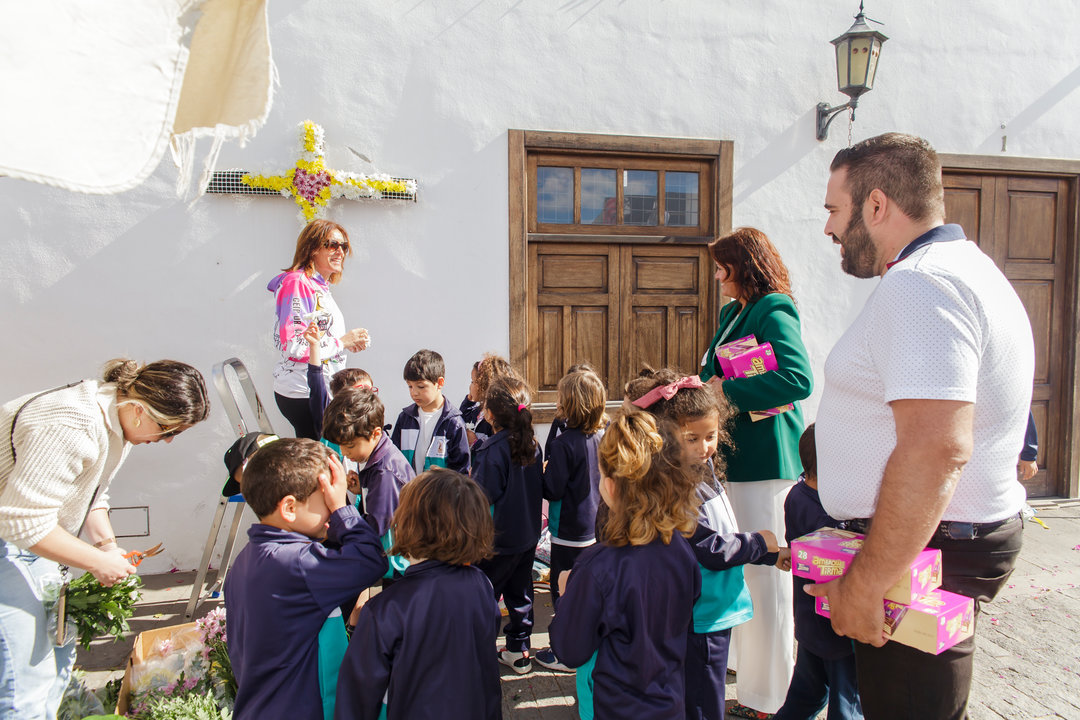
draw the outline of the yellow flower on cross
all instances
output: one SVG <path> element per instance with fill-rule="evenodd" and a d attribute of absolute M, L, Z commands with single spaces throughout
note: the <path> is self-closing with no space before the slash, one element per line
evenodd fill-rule
<path fill-rule="evenodd" d="M 324 132 L 322 127 L 309 119 L 300 124 L 300 139 L 301 153 L 292 170 L 280 175 L 263 175 L 247 173 L 242 176 L 241 182 L 249 187 L 273 190 L 286 197 L 292 197 L 300 209 L 301 218 L 305 223 L 323 215 L 332 198 L 343 197 L 348 199 L 381 198 L 385 193 L 409 197 L 415 196 L 417 189 L 416 181 L 411 179 L 397 179 L 384 174 L 364 174 L 326 169 L 324 154 Z"/>

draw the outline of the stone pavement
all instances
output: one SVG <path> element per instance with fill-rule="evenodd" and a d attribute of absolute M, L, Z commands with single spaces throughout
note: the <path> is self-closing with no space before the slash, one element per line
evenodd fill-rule
<path fill-rule="evenodd" d="M 971 720 L 1025 719 L 1080 719 L 1080 644 L 1075 636 L 1080 604 L 1080 501 L 1033 502 L 1048 530 L 1031 521 L 1026 524 L 1024 546 L 1012 579 L 996 600 L 984 607 L 978 629 L 974 679 L 969 711 Z M 89 652 L 79 651 L 78 665 L 88 672 L 90 686 L 96 687 L 121 674 L 136 632 L 180 623 L 195 573 L 180 572 L 146 577 L 144 597 L 131 624 L 133 633 L 119 642 L 97 641 Z M 520 676 L 502 667 L 504 717 L 515 720 L 576 720 L 574 675 L 549 672 L 534 664 L 534 672 Z M 551 612 L 549 595 L 538 588 L 536 630 L 532 640 L 535 648 L 547 647 L 547 628 Z M 729 703 L 735 696 L 736 682 L 730 679 L 727 688 Z M 215 607 L 216 600 L 201 604 L 197 616 Z"/>

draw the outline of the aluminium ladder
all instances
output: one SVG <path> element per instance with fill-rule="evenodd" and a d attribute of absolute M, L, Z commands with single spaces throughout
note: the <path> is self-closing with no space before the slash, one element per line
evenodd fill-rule
<path fill-rule="evenodd" d="M 255 430 L 250 429 L 240 402 L 243 397 L 260 433 L 276 434 L 257 394 L 249 373 L 242 361 L 234 357 L 216 364 L 212 371 L 213 382 L 221 399 L 230 424 L 240 437 Z M 185 611 L 185 620 L 190 620 L 202 599 L 206 577 L 209 570 L 211 558 L 228 505 L 234 504 L 235 508 L 220 566 L 215 582 L 208 592 L 211 598 L 219 597 L 232 560 L 232 553 L 245 506 L 242 494 L 237 494 L 230 497 L 220 497 L 214 519 L 211 525 L 190 598 Z"/>

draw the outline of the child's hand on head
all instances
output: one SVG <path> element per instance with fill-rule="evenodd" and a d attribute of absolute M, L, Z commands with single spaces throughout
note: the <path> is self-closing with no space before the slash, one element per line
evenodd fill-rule
<path fill-rule="evenodd" d="M 777 549 L 779 554 L 776 564 L 776 567 L 782 571 L 786 572 L 790 572 L 791 568 L 791 551 L 789 547 L 782 547 Z"/>
<path fill-rule="evenodd" d="M 318 480 L 328 509 L 332 513 L 343 507 L 347 504 L 347 480 L 345 470 L 336 454 L 332 454 L 328 461 L 328 469 L 326 473 L 320 473 Z"/>
<path fill-rule="evenodd" d="M 771 553 L 774 552 L 778 552 L 779 548 L 775 534 L 769 530 L 761 530 L 757 533 L 765 539 L 767 547 L 767 551 Z"/>

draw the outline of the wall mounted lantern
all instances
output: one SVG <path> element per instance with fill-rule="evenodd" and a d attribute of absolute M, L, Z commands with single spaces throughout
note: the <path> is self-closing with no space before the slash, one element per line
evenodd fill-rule
<path fill-rule="evenodd" d="M 839 91 L 851 97 L 848 103 L 834 107 L 822 102 L 817 105 L 816 137 L 820 141 L 825 140 L 829 126 L 838 113 L 847 108 L 851 108 L 853 116 L 859 97 L 864 93 L 872 89 L 883 42 L 888 39 L 884 34 L 872 29 L 867 24 L 861 1 L 860 8 L 853 25 L 842 35 L 831 41 L 835 47 L 837 71 L 837 82 Z"/>

